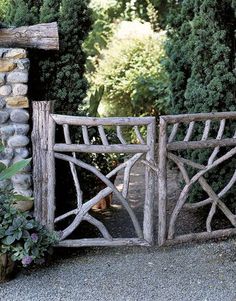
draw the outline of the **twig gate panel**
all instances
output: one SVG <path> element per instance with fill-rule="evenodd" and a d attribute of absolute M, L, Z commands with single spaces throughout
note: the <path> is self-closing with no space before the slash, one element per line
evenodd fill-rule
<path fill-rule="evenodd" d="M 222 197 L 226 195 L 236 182 L 236 169 L 227 185 L 217 193 L 214 191 L 209 182 L 205 177 L 208 172 L 213 170 L 227 160 L 235 158 L 236 154 L 236 112 L 223 112 L 219 113 L 207 113 L 182 115 L 160 116 L 159 143 L 159 176 L 158 180 L 159 184 L 159 218 L 158 241 L 159 245 L 185 242 L 193 240 L 225 237 L 236 234 L 236 217 L 221 199 Z M 190 210 L 207 206 L 211 206 L 206 221 L 206 232 L 194 233 L 180 235 L 176 235 L 176 223 L 181 211 L 185 208 Z M 184 184 L 167 223 L 167 162 L 168 160 L 175 164 L 181 172 Z M 203 165 L 183 157 L 182 151 L 187 150 L 196 150 L 199 149 L 212 149 L 209 156 L 207 163 Z M 224 229 L 212 230 L 212 220 L 216 212 L 216 208 L 220 210 L 228 220 L 233 227 L 229 229 Z M 198 183 L 207 196 L 205 199 L 192 203 L 187 202 L 191 189 Z M 194 134 L 194 130 L 201 126 L 202 133 L 197 141 L 192 141 L 191 138 Z M 227 137 L 225 132 L 226 124 L 230 127 L 232 137 Z M 195 170 L 194 174 L 190 176 L 187 169 L 189 167 Z M 212 126 L 217 133 L 215 137 L 212 137 L 211 130 Z M 222 147 L 227 147 L 223 154 L 221 153 Z M 178 131 L 182 131 L 182 135 L 178 135 Z"/>
<path fill-rule="evenodd" d="M 236 217 L 221 199 L 232 188 L 236 181 L 236 170 L 225 187 L 220 192 L 215 192 L 204 176 L 222 163 L 236 156 L 236 126 L 234 122 L 236 118 L 236 112 L 161 116 L 159 122 L 158 163 L 155 163 L 156 121 L 154 117 L 99 118 L 58 115 L 50 113 L 52 106 L 50 102 L 33 102 L 33 131 L 32 136 L 33 152 L 35 207 L 35 217 L 50 228 L 54 230 L 55 225 L 69 217 L 73 217 L 71 222 L 61 232 L 61 239 L 59 246 L 71 247 L 90 246 L 149 245 L 154 244 L 153 225 L 154 220 L 158 220 L 158 245 L 162 245 L 189 241 L 195 239 L 204 239 L 229 236 L 236 233 Z M 95 205 L 103 198 L 111 194 L 113 193 L 127 212 L 135 231 L 135 237 L 129 238 L 114 238 L 102 222 L 91 215 L 90 210 Z M 76 193 L 77 204 L 74 209 L 55 217 L 55 185 L 56 178 L 55 165 L 55 159 L 68 162 L 72 176 Z M 128 195 L 131 169 L 137 161 L 141 162 L 145 168 L 145 199 L 143 213 L 143 225 L 141 226 L 130 204 Z M 194 209 L 209 205 L 210 208 L 206 222 L 206 232 L 176 235 L 176 222 L 183 208 Z M 106 175 L 102 174 L 97 168 L 79 159 L 79 153 L 124 153 L 129 154 L 128 158 Z M 175 164 L 181 173 L 184 184 L 171 214 L 167 218 L 167 178 L 168 160 Z M 78 167 L 84 169 L 97 177 L 104 183 L 104 187 L 90 200 L 84 201 L 77 170 Z M 71 239 L 70 236 L 83 221 L 90 223 L 98 229 L 102 236 L 101 238 L 95 238 Z M 206 165 L 200 164 L 184 157 L 181 152 L 185 150 L 194 150 L 196 149 L 213 149 Z M 217 208 L 225 215 L 232 225 L 231 229 L 212 230 L 212 221 Z M 195 203 L 187 202 L 192 187 L 198 183 L 208 197 Z M 83 143 L 77 144 L 73 143 L 70 134 L 70 127 L 77 127 L 81 129 Z M 110 179 L 122 170 L 124 171 L 123 187 L 120 192 Z M 89 132 L 90 127 L 96 127 L 100 136 L 101 144 L 95 144 L 90 141 Z M 107 127 L 114 127 L 119 144 L 111 143 L 106 135 Z M 122 129 L 132 129 L 136 143 L 128 142 Z M 56 128 L 61 128 L 64 136 L 64 143 L 56 143 L 55 138 Z M 202 133 L 198 141 L 190 139 L 200 122 L 202 126 Z M 226 124 L 230 123 L 234 132 L 231 138 L 224 135 Z M 156 175 L 158 179 L 158 199 L 154 193 Z M 216 137 L 212 137 L 211 130 L 212 125 L 218 128 Z M 158 216 L 154 216 L 154 202 L 158 202 Z M 188 166 L 196 170 L 195 174 L 190 176 L 188 172 Z M 140 128 L 145 128 L 146 138 L 142 134 Z M 222 155 L 221 147 L 227 147 Z"/>
<path fill-rule="evenodd" d="M 67 116 L 63 115 L 49 114 L 46 122 L 48 135 L 47 156 L 47 167 L 48 173 L 47 196 L 44 203 L 47 203 L 47 212 L 41 215 L 43 221 L 50 229 L 54 229 L 55 224 L 71 216 L 75 216 L 73 220 L 66 228 L 62 230 L 59 246 L 75 247 L 84 246 L 107 246 L 130 245 L 151 245 L 153 242 L 153 223 L 154 179 L 156 172 L 154 163 L 155 131 L 156 123 L 154 117 L 136 118 L 96 118 Z M 103 223 L 92 216 L 88 211 L 103 198 L 107 196 L 113 193 L 128 213 L 136 233 L 136 237 L 130 238 L 113 238 Z M 74 209 L 59 216 L 55 216 L 55 159 L 63 160 L 69 163 L 77 196 L 77 207 Z M 128 195 L 131 169 L 140 158 L 145 168 L 145 180 L 146 184 L 144 210 L 143 215 L 143 226 L 141 226 L 128 200 Z M 83 153 L 123 153 L 130 154 L 129 158 L 106 175 L 102 174 L 97 168 L 78 159 L 76 154 Z M 77 166 L 86 170 L 94 174 L 107 186 L 91 199 L 84 202 L 76 168 Z M 67 239 L 81 223 L 82 221 L 86 221 L 98 228 L 104 238 Z M 73 144 L 71 140 L 70 131 L 70 126 L 81 127 L 84 144 Z M 110 178 L 122 170 L 124 170 L 124 181 L 122 191 L 118 191 Z M 115 127 L 120 144 L 110 144 L 107 138 L 106 129 L 109 126 Z M 90 127 L 97 127 L 102 143 L 101 145 L 91 143 L 88 132 Z M 126 141 L 122 131 L 123 127 L 128 128 L 132 128 L 136 136 L 137 144 L 132 144 Z M 56 127 L 62 127 L 63 129 L 65 143 L 56 143 L 55 136 Z M 146 139 L 142 136 L 139 127 L 145 127 L 147 132 Z M 39 215 L 36 209 L 36 216 L 40 216 Z M 36 102 L 33 106 L 39 106 Z M 36 208 L 40 209 L 36 202 Z M 34 114 L 36 119 L 38 114 Z"/>

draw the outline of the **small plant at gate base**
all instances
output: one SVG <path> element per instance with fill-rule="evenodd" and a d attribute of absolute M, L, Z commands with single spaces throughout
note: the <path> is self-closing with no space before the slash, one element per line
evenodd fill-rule
<path fill-rule="evenodd" d="M 7 254 L 14 261 L 22 262 L 21 263 L 24 267 L 45 257 L 46 253 L 50 252 L 50 247 L 58 241 L 59 237 L 55 232 L 51 232 L 33 218 L 29 212 L 19 212 L 12 204 L 14 198 L 14 194 L 1 192 L 0 197 L 0 255 Z"/>
<path fill-rule="evenodd" d="M 29 212 L 22 212 L 17 209 L 16 203 L 20 201 L 26 201 L 31 200 L 31 198 L 25 197 L 6 190 L 0 190 L 0 257 L 5 254 L 13 261 L 21 262 L 22 266 L 27 266 L 34 262 L 41 259 L 50 251 L 50 247 L 55 244 L 59 239 L 58 235 L 54 232 L 48 231 L 45 227 L 35 220 Z M 8 167 L 7 167 L 2 163 L 0 163 L 0 181 L 9 179 L 28 165 L 31 159 L 25 159 L 27 160 L 22 160 Z M 0 152 L 4 151 L 4 146 L 0 145 Z M 1 268 L 0 264 L 0 276 L 2 276 Z"/>

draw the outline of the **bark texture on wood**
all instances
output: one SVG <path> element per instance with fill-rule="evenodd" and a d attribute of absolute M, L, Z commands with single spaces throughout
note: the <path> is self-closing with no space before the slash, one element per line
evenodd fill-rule
<path fill-rule="evenodd" d="M 236 112 L 219 112 L 215 113 L 208 113 L 162 116 L 160 118 L 159 159 L 159 167 L 160 171 L 159 176 L 159 245 L 165 243 L 165 236 L 168 232 L 167 244 L 189 241 L 195 239 L 208 239 L 227 235 L 229 236 L 236 233 L 236 214 L 232 213 L 226 205 L 220 198 L 224 196 L 236 182 L 236 169 L 230 180 L 220 192 L 216 193 L 207 182 L 204 177 L 207 172 L 213 169 L 221 164 L 225 161 L 236 156 L 236 135 L 229 138 L 224 134 L 226 121 L 236 121 Z M 174 208 L 171 214 L 168 224 L 168 230 L 163 231 L 164 218 L 166 217 L 166 208 L 163 209 L 166 203 L 163 199 L 166 199 L 166 187 L 164 178 L 167 169 L 167 165 L 163 166 L 167 157 L 176 164 L 182 174 L 185 184 L 181 192 Z M 211 205 L 206 221 L 206 228 L 207 232 L 182 235 L 176 237 L 176 222 L 183 207 L 190 209 L 199 208 L 207 205 Z M 210 156 L 206 165 L 203 165 L 181 157 L 181 150 L 199 149 L 214 148 Z M 230 222 L 234 229 L 221 230 L 213 231 L 212 226 L 212 220 L 218 208 Z M 204 200 L 198 201 L 192 204 L 186 204 L 192 187 L 198 183 L 209 197 Z M 199 141 L 191 141 L 191 137 L 194 129 L 195 123 L 204 122 L 205 124 L 202 135 Z M 185 136 L 182 140 L 178 140 L 177 131 L 178 133 L 178 124 L 187 124 L 188 128 Z M 210 137 L 212 121 L 220 123 L 216 138 Z M 168 143 L 165 143 L 166 139 L 163 140 L 163 136 L 164 124 L 166 128 L 172 124 L 172 131 L 169 136 Z M 217 157 L 222 147 L 226 147 L 233 146 L 233 148 L 225 153 L 221 157 Z M 197 170 L 195 174 L 190 179 L 187 167 L 193 168 Z M 178 151 L 175 154 L 169 151 Z"/>
<path fill-rule="evenodd" d="M 52 110 L 53 106 L 53 102 L 42 101 L 37 102 L 33 102 L 33 129 L 31 139 L 32 139 L 33 161 L 33 173 L 34 195 L 34 214 L 37 220 L 46 225 L 47 221 L 48 207 L 48 191 L 47 187 L 49 174 L 48 173 L 47 157 L 48 135 L 48 131 L 49 115 Z"/>
<path fill-rule="evenodd" d="M 59 50 L 59 42 L 58 27 L 56 22 L 48 23 L 38 24 L 30 26 L 26 26 L 15 28 L 8 28 L 0 29 L 0 47 L 14 47 L 31 48 L 35 48 L 47 50 Z"/>

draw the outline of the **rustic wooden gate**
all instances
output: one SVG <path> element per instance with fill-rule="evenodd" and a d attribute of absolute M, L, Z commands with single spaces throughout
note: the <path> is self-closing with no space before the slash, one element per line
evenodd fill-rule
<path fill-rule="evenodd" d="M 149 245 L 153 243 L 153 212 L 155 167 L 154 162 L 155 129 L 156 123 L 154 117 L 136 118 L 98 118 L 80 117 L 50 114 L 50 103 L 44 102 L 34 102 L 34 123 L 33 140 L 34 148 L 35 204 L 35 216 L 53 230 L 56 223 L 71 216 L 75 216 L 73 220 L 62 232 L 60 246 L 74 247 L 85 246 L 106 246 L 129 245 Z M 136 237 L 132 238 L 113 238 L 108 231 L 103 223 L 92 216 L 89 211 L 102 198 L 107 196 L 112 193 L 115 195 L 128 213 L 136 233 Z M 55 159 L 63 160 L 69 163 L 77 195 L 77 206 L 75 209 L 55 217 Z M 134 212 L 129 203 L 128 197 L 130 173 L 133 166 L 141 158 L 146 170 L 145 178 L 146 184 L 145 199 L 143 217 L 143 226 L 142 228 Z M 79 160 L 75 154 L 84 152 L 87 153 L 120 153 L 133 154 L 126 161 L 118 166 L 105 176 L 95 167 Z M 84 202 L 77 173 L 76 166 L 84 169 L 94 174 L 104 183 L 106 187 L 100 191 L 97 195 L 88 201 Z M 86 221 L 98 228 L 104 238 L 67 239 L 81 223 L 82 221 Z M 84 143 L 82 144 L 73 144 L 70 135 L 70 126 L 74 126 L 81 127 Z M 110 179 L 124 168 L 124 182 L 122 192 L 118 191 Z M 120 144 L 109 144 L 106 134 L 106 128 L 104 128 L 110 126 L 115 127 Z M 97 127 L 101 138 L 102 145 L 92 144 L 89 138 L 89 127 Z M 133 144 L 127 142 L 122 134 L 123 127 L 127 130 L 132 128 L 135 135 L 137 143 Z M 62 127 L 64 134 L 64 143 L 56 143 L 55 136 L 56 127 Z M 146 139 L 141 135 L 139 127 L 146 127 Z"/>
<path fill-rule="evenodd" d="M 51 102 L 34 102 L 33 118 L 34 128 L 32 133 L 34 169 L 35 217 L 50 228 L 54 230 L 54 225 L 70 216 L 74 217 L 72 222 L 62 232 L 62 237 L 59 245 L 68 247 L 91 246 L 147 245 L 153 244 L 153 217 L 158 221 L 158 242 L 159 246 L 199 239 L 207 239 L 225 237 L 236 234 L 236 215 L 230 211 L 222 199 L 230 190 L 236 182 L 236 169 L 227 185 L 216 193 L 205 178 L 206 174 L 227 160 L 236 158 L 236 112 L 161 116 L 159 124 L 159 132 L 158 151 L 159 155 L 158 164 L 155 163 L 154 153 L 156 138 L 155 133 L 156 123 L 154 117 L 138 118 L 95 118 L 68 116 L 51 114 Z M 90 209 L 102 198 L 110 194 L 114 193 L 128 213 L 136 233 L 136 237 L 130 238 L 113 238 L 102 222 L 97 220 L 90 213 Z M 74 209 L 59 216 L 55 216 L 55 158 L 69 163 L 77 195 L 77 205 Z M 131 168 L 139 159 L 145 167 L 145 199 L 143 224 L 142 228 L 129 204 L 128 195 Z M 209 205 L 210 209 L 206 221 L 206 232 L 192 233 L 181 235 L 176 234 L 176 221 L 184 208 L 199 208 Z M 126 153 L 131 154 L 129 158 L 105 176 L 94 167 L 78 159 L 76 154 L 83 153 Z M 183 179 L 184 185 L 169 218 L 167 214 L 167 178 L 168 160 L 178 167 Z M 88 201 L 84 202 L 77 173 L 76 166 L 84 169 L 96 175 L 107 186 L 94 197 Z M 82 221 L 86 221 L 98 228 L 104 238 L 84 239 L 72 239 L 68 238 Z M 205 165 L 184 158 L 183 150 L 213 149 Z M 218 208 L 225 215 L 233 227 L 229 229 L 212 230 L 212 220 Z M 198 200 L 194 203 L 187 203 L 191 188 L 198 183 L 209 197 L 203 200 Z M 75 144 L 71 141 L 70 132 L 70 126 L 82 127 L 83 144 Z M 90 143 L 88 131 L 89 127 L 97 127 L 103 144 L 96 145 Z M 118 191 L 112 182 L 111 177 L 124 169 L 124 183 L 122 191 Z M 109 144 L 106 133 L 106 126 L 114 126 L 120 144 Z M 137 143 L 133 144 L 127 142 L 122 134 L 122 127 L 132 128 L 135 135 Z M 56 127 L 62 127 L 64 135 L 64 143 L 56 143 L 55 138 Z M 159 198 L 154 200 L 155 176 L 158 176 Z M 196 137 L 194 129 L 203 130 L 198 140 L 191 140 L 191 136 Z M 153 216 L 153 207 L 154 201 L 158 202 L 158 217 Z M 231 136 L 225 134 L 225 127 L 231 125 Z M 140 132 L 141 126 L 146 128 L 147 136 L 143 137 Z M 196 171 L 194 175 L 189 176 L 188 167 L 192 168 Z"/>
<path fill-rule="evenodd" d="M 234 166 L 235 170 L 230 180 L 222 190 L 217 193 L 215 192 L 205 178 L 206 173 L 212 170 L 227 160 L 235 158 L 236 154 L 236 112 L 229 112 L 225 113 L 193 114 L 165 116 L 160 116 L 159 149 L 159 220 L 158 239 L 159 245 L 183 242 L 193 240 L 225 237 L 236 234 L 236 215 L 232 213 L 226 205 L 221 199 L 226 195 L 236 182 L 236 166 Z M 185 234 L 186 235 L 176 235 L 176 222 L 180 213 L 184 207 L 190 209 L 200 208 L 207 205 L 211 207 L 206 221 L 206 232 Z M 167 162 L 168 160 L 174 163 L 178 168 L 182 174 L 184 184 L 181 192 L 169 219 L 167 219 Z M 203 165 L 189 160 L 183 157 L 181 152 L 185 150 L 208 149 L 213 148 L 206 165 Z M 233 227 L 229 229 L 212 230 L 212 220 L 216 212 L 217 208 L 224 214 Z M 188 197 L 193 186 L 198 183 L 208 196 L 205 200 L 198 200 L 194 203 L 187 203 Z M 200 135 L 198 141 L 192 141 L 190 137 L 194 134 L 194 129 L 202 125 L 202 135 Z M 190 177 L 187 171 L 188 166 L 196 170 L 195 174 Z M 212 137 L 211 130 L 213 126 L 218 129 L 217 137 Z M 231 137 L 225 135 L 225 130 L 226 126 L 231 129 Z M 228 147 L 221 155 L 220 151 L 223 147 Z M 186 133 L 184 135 L 177 135 L 181 131 Z M 236 162 L 232 160 L 232 165 Z"/>

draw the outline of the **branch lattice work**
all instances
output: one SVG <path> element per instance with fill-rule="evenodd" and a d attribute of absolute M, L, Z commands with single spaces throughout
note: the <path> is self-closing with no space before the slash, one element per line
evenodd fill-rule
<path fill-rule="evenodd" d="M 151 117 L 141 118 L 93 118 L 69 116 L 50 114 L 49 119 L 48 158 L 48 168 L 54 172 L 48 183 L 48 190 L 50 193 L 48 197 L 49 205 L 47 224 L 50 228 L 54 228 L 55 224 L 73 215 L 73 221 L 62 232 L 60 246 L 69 246 L 100 245 L 127 245 L 131 244 L 144 245 L 152 244 L 153 240 L 153 222 L 154 178 L 157 171 L 154 161 L 155 129 L 155 118 Z M 134 238 L 113 238 L 103 223 L 92 216 L 88 211 L 103 198 L 111 194 L 112 192 L 126 210 L 132 222 L 136 235 Z M 59 216 L 55 217 L 55 159 L 59 159 L 69 163 L 77 197 L 77 204 L 76 208 Z M 146 186 L 143 226 L 142 228 L 134 212 L 129 203 L 128 197 L 131 169 L 139 159 L 144 164 L 146 172 L 145 176 L 146 180 Z M 76 154 L 81 152 L 92 153 L 128 153 L 133 155 L 124 162 L 105 175 L 100 172 L 97 168 L 78 159 Z M 98 194 L 88 201 L 84 202 L 76 167 L 84 169 L 98 177 L 105 184 L 105 188 L 101 190 Z M 83 221 L 87 221 L 99 230 L 103 238 L 85 239 L 76 239 L 72 240 L 68 238 Z M 84 144 L 73 144 L 70 135 L 70 126 L 74 126 L 81 127 L 81 131 Z M 121 170 L 124 170 L 124 179 L 122 192 L 118 190 L 110 179 Z M 101 144 L 94 144 L 89 140 L 89 127 L 97 127 L 101 140 Z M 128 143 L 122 132 L 122 127 L 131 128 L 136 136 L 136 144 Z M 110 144 L 106 132 L 106 126 L 115 127 L 115 132 L 120 143 L 116 144 Z M 57 125 L 62 126 L 63 128 L 65 143 L 55 143 L 55 130 Z M 145 139 L 141 134 L 140 128 L 145 126 L 147 134 Z"/>
<path fill-rule="evenodd" d="M 160 246 L 166 243 L 183 242 L 195 239 L 203 239 L 227 236 L 232 234 L 236 234 L 236 216 L 230 210 L 222 200 L 222 197 L 232 188 L 236 181 L 236 168 L 230 180 L 222 190 L 216 193 L 204 177 L 207 172 L 211 171 L 227 160 L 236 157 L 236 112 L 224 112 L 218 113 L 179 115 L 160 116 L 159 147 L 159 228 L 158 241 Z M 176 223 L 180 213 L 183 208 L 193 209 L 202 207 L 210 204 L 210 209 L 206 221 L 206 232 L 194 233 L 176 236 Z M 184 181 L 184 185 L 174 207 L 167 226 L 167 161 L 170 160 L 177 166 L 181 173 Z M 213 148 L 206 165 L 197 163 L 183 157 L 180 151 L 185 150 L 206 149 Z M 212 230 L 212 220 L 215 215 L 217 207 L 221 211 L 231 224 L 232 228 L 228 229 L 216 230 Z M 205 200 L 201 200 L 194 203 L 187 203 L 191 189 L 198 183 L 203 190 L 208 196 Z M 197 126 L 199 131 L 199 124 L 201 122 L 202 134 L 199 140 L 193 141 L 191 139 Z M 218 123 L 218 131 L 216 137 L 212 137 L 212 123 L 214 123 L 214 128 Z M 231 137 L 226 136 L 225 130 L 226 123 L 230 124 L 231 133 Z M 197 171 L 190 177 L 188 170 L 189 167 Z M 181 139 L 177 141 L 179 128 L 182 127 Z M 222 155 L 220 151 L 222 147 L 227 147 L 227 151 Z M 171 128 L 170 135 L 168 129 Z M 185 133 L 183 136 L 183 127 Z M 177 152 L 177 155 L 172 151 Z"/>

